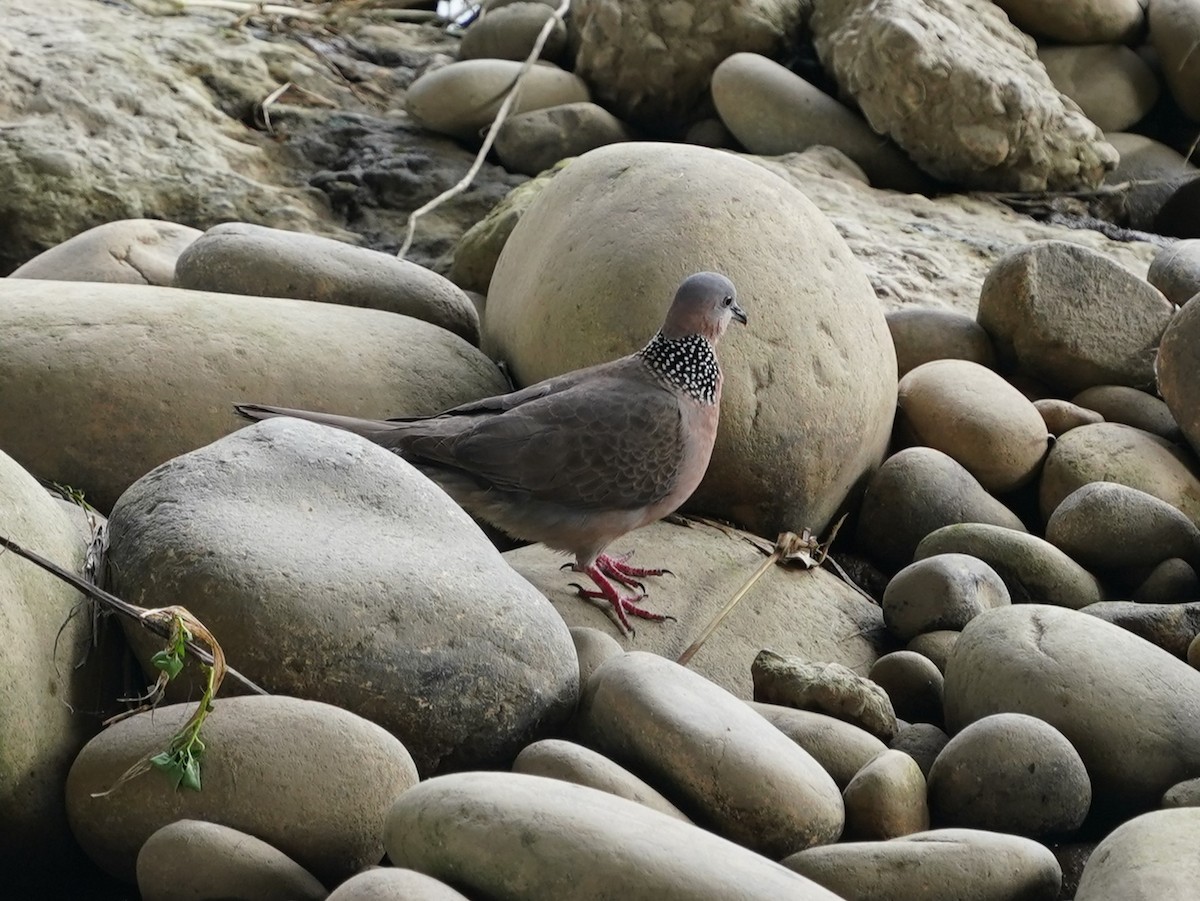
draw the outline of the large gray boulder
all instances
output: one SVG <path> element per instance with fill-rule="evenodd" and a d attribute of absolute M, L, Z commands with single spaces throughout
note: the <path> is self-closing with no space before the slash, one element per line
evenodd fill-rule
<path fill-rule="evenodd" d="M 241 425 L 230 406 L 240 400 L 366 416 L 427 415 L 460 403 L 505 391 L 508 385 L 492 362 L 466 341 L 434 325 L 394 313 L 279 298 L 256 298 L 151 286 L 3 279 L 0 283 L 0 425 L 6 451 L 38 476 L 83 489 L 91 503 L 107 511 L 126 487 L 160 463 L 226 435 Z"/>
<path fill-rule="evenodd" d="M 182 603 L 219 638 L 231 663 L 269 691 L 336 704 L 378 723 L 401 738 L 425 776 L 440 769 L 507 764 L 525 744 L 560 724 L 572 711 L 578 691 L 578 664 L 568 630 L 543 596 L 509 568 L 472 520 L 436 486 L 399 457 L 355 435 L 292 419 L 271 419 L 162 465 L 132 486 L 119 500 L 110 524 L 114 592 L 147 608 Z"/>
<path fill-rule="evenodd" d="M 727 335 L 719 351 L 726 377 L 720 430 L 709 471 L 689 507 L 721 515 L 766 535 L 807 527 L 820 532 L 846 498 L 881 460 L 890 435 L 896 392 L 896 360 L 882 310 L 857 262 L 827 219 L 800 192 L 766 170 L 732 154 L 693 146 L 642 143 L 607 146 L 578 157 L 547 183 L 510 234 L 492 277 L 484 323 L 484 349 L 507 362 L 521 385 L 637 350 L 655 333 L 680 279 L 698 270 L 718 270 L 732 278 L 750 318 L 750 326 Z"/>

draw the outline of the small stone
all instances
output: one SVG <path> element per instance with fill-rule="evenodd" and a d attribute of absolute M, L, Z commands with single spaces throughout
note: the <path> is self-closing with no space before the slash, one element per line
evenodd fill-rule
<path fill-rule="evenodd" d="M 931 660 L 944 675 L 946 663 L 960 634 L 958 630 L 936 630 L 918 635 L 908 642 L 906 649 L 923 655 Z"/>
<path fill-rule="evenodd" d="M 937 726 L 927 723 L 914 723 L 903 726 L 889 744 L 889 748 L 902 751 L 912 757 L 919 767 L 923 775 L 927 778 L 938 755 L 949 741 L 949 736 Z"/>
<path fill-rule="evenodd" d="M 547 21 L 554 17 L 554 6 L 538 2 L 513 2 L 498 8 L 493 6 L 466 29 L 459 47 L 459 56 L 461 60 L 482 59 L 495 59 L 523 61 L 529 56 L 542 29 Z M 567 48 L 567 33 L 564 24 L 558 21 L 552 28 L 539 58 L 551 62 L 559 62 Z"/>
<path fill-rule="evenodd" d="M 804 851 L 786 858 L 782 863 L 845 898 L 861 901 L 893 901 L 916 898 L 931 901 L 1056 901 L 1063 876 L 1054 855 L 1044 846 L 1026 837 L 969 829 L 938 829 L 885 841 L 843 843 Z"/>
<path fill-rule="evenodd" d="M 692 822 L 679 809 L 654 788 L 606 757 L 584 746 L 556 739 L 546 739 L 527 746 L 516 758 L 512 768 L 513 772 L 556 779 L 592 788 L 633 801 L 685 822 Z"/>
<path fill-rule="evenodd" d="M 899 381 L 896 433 L 904 443 L 933 447 L 944 452 L 963 465 L 990 493 L 1005 493 L 1019 488 L 1034 477 L 1048 449 L 1048 434 L 1039 412 L 1021 393 L 993 371 L 967 360 L 935 360 L 913 369 Z"/>
<path fill-rule="evenodd" d="M 580 740 L 631 770 L 671 797 L 697 824 L 775 859 L 798 849 L 836 840 L 842 829 L 845 817 L 841 796 L 832 779 L 810 755 L 742 701 L 696 673 L 651 653 L 632 652 L 605 662 L 586 685 L 574 723 Z M 666 816 L 647 810 L 664 821 Z"/>
<path fill-rule="evenodd" d="M 310 873 L 279 850 L 251 835 L 216 823 L 183 818 L 165 825 L 150 836 L 138 852 L 136 865 L 137 885 L 143 901 L 177 901 L 181 898 L 252 898 L 264 901 L 324 901 L 328 894 L 323 885 Z"/>
<path fill-rule="evenodd" d="M 728 57 L 715 69 L 712 79 L 712 100 L 726 127 L 749 152 L 772 157 L 820 145 L 836 147 L 861 167 L 875 187 L 912 192 L 931 192 L 934 182 L 913 164 L 900 149 L 872 129 L 862 117 L 782 65 L 756 53 L 736 53 Z"/>
<path fill-rule="evenodd" d="M 937 757 L 929 775 L 929 802 L 934 822 L 941 826 L 960 826 L 1035 836 L 1074 832 L 1083 822 L 1091 805 L 1092 791 L 1087 771 L 1077 751 L 1062 733 L 1041 719 L 1017 713 L 1005 713 L 978 719 L 953 737 Z"/>
<path fill-rule="evenodd" d="M 917 763 L 909 754 L 896 750 L 888 750 L 881 753 L 862 768 L 849 783 L 843 793 L 846 810 L 845 840 L 885 840 L 924 831 L 929 828 L 929 811 L 926 799 L 926 781 Z"/>
<path fill-rule="evenodd" d="M 1183 437 L 1178 425 L 1165 402 L 1150 393 L 1126 386 L 1116 385 L 1101 385 L 1086 389 L 1072 398 L 1074 403 L 1100 414 L 1104 421 L 1119 423 L 1146 431 L 1172 442 L 1179 442 Z"/>
<path fill-rule="evenodd" d="M 897 732 L 896 716 L 887 694 L 882 687 L 838 664 L 812 664 L 795 657 L 784 657 L 766 649 L 759 652 L 752 665 L 754 700 L 826 713 L 855 724 L 884 741 L 888 740 Z"/>
<path fill-rule="evenodd" d="M 1181 306 L 1200 292 L 1200 239 L 1178 240 L 1159 250 L 1150 265 L 1147 280 L 1162 292 L 1172 303 Z"/>
<path fill-rule="evenodd" d="M 1030 534 L 981 523 L 963 523 L 941 528 L 925 537 L 918 546 L 914 556 L 919 560 L 947 553 L 961 553 L 978 557 L 992 567 L 1003 580 L 1013 603 L 1045 603 L 1078 609 L 1100 600 L 1100 587 L 1096 578 L 1066 554 L 1047 541 Z"/>
<path fill-rule="evenodd" d="M 839 789 L 844 789 L 856 773 L 871 760 L 887 748 L 882 742 L 865 730 L 843 720 L 821 713 L 773 704 L 750 701 L 750 706 L 814 757 L 834 780 Z"/>
<path fill-rule="evenodd" d="M 585 686 L 593 671 L 609 658 L 624 653 L 624 649 L 610 633 L 589 627 L 571 627 L 569 630 L 575 647 L 580 669 L 580 685 Z"/>
<path fill-rule="evenodd" d="M 1140 603 L 1171 604 L 1185 601 L 1200 600 L 1200 577 L 1192 566 L 1182 559 L 1174 558 L 1165 560 L 1153 569 L 1133 592 L 1132 599 Z"/>
<path fill-rule="evenodd" d="M 104 223 L 80 233 L 32 258 L 10 273 L 8 278 L 160 285 L 171 285 L 177 257 L 203 232 L 188 226 L 153 219 L 128 219 Z"/>
<path fill-rule="evenodd" d="M 1112 482 L 1097 481 L 1086 484 L 1069 495 L 1055 508 L 1046 525 L 1045 538 L 1087 568 L 1109 570 L 1136 567 L 1153 567 L 1170 558 L 1181 558 L 1200 566 L 1200 529 L 1178 509 L 1146 492 Z"/>
<path fill-rule="evenodd" d="M 551 168 L 560 161 L 609 144 L 633 140 L 635 136 L 631 128 L 598 105 L 590 102 L 577 102 L 552 106 L 509 117 L 500 128 L 496 136 L 495 150 L 505 168 L 511 171 L 533 176 Z"/>
<path fill-rule="evenodd" d="M 406 98 L 406 111 L 417 123 L 430 130 L 472 142 L 479 140 L 481 131 L 491 125 L 509 88 L 523 64 L 514 60 L 476 59 L 453 63 L 422 75 L 409 87 Z M 588 101 L 590 97 L 587 86 L 579 77 L 549 64 L 539 64 L 532 67 L 522 84 L 520 94 L 511 111 L 516 114 L 566 103 Z"/>
<path fill-rule="evenodd" d="M 943 681 L 942 672 L 927 658 L 908 649 L 889 653 L 879 658 L 870 670 L 869 678 L 886 691 L 898 718 L 910 723 L 923 722 L 939 724 L 943 721 L 942 705 Z"/>
<path fill-rule="evenodd" d="M 1041 241 L 1017 248 L 1000 259 L 989 272 L 981 289 L 977 319 L 993 338 L 1001 365 L 1040 379 L 1063 392 L 1077 392 L 1092 385 L 1119 384 L 1140 388 L 1155 384 L 1155 352 L 1175 309 L 1156 289 L 1107 256 L 1066 241 Z"/>
<path fill-rule="evenodd" d="M 1009 592 L 1000 576 L 986 563 L 978 558 L 962 554 L 947 554 L 925 558 L 901 570 L 892 578 L 883 594 L 882 605 L 884 620 L 890 631 L 900 639 L 907 641 L 927 632 L 938 630 L 961 630 L 970 619 L 987 609 L 1010 603 Z"/>
<path fill-rule="evenodd" d="M 973 317 L 957 311 L 920 307 L 904 307 L 887 311 L 885 316 L 896 350 L 899 377 L 903 378 L 910 371 L 925 363 L 940 359 L 958 359 L 971 361 L 987 368 L 993 368 L 995 364 L 995 353 L 989 336 Z"/>
<path fill-rule="evenodd" d="M 964 467 L 946 454 L 932 448 L 915 447 L 902 450 L 889 457 L 870 479 L 863 499 L 856 539 L 858 545 L 875 561 L 894 569 L 911 563 L 917 547 L 926 536 L 945 526 L 966 522 L 987 523 L 1013 530 L 1026 530 L 1019 517 L 1000 501 L 990 495 Z"/>
<path fill-rule="evenodd" d="M 1044 398 L 1032 402 L 1045 422 L 1048 432 L 1057 437 L 1074 428 L 1084 425 L 1105 421 L 1105 417 L 1095 411 L 1068 401 L 1052 398 Z"/>

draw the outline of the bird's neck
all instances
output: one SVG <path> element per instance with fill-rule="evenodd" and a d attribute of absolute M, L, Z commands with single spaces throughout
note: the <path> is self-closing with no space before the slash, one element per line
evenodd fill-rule
<path fill-rule="evenodd" d="M 675 338 L 668 338 L 660 331 L 637 355 L 659 379 L 703 404 L 714 404 L 718 402 L 722 375 L 712 343 L 704 336 L 696 334 Z"/>

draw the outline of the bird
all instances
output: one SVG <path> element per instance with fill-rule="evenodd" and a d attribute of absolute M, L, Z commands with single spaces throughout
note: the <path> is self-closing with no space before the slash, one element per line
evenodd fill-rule
<path fill-rule="evenodd" d="M 400 455 L 426 474 L 467 511 L 518 539 L 538 542 L 575 556 L 566 566 L 592 580 L 595 590 L 572 583 L 582 597 L 610 605 L 622 634 L 635 634 L 629 616 L 659 622 L 671 618 L 640 606 L 647 593 L 641 578 L 662 575 L 670 570 L 629 565 L 630 554 L 610 555 L 605 549 L 627 533 L 673 513 L 692 495 L 707 470 L 717 434 L 723 377 L 715 349 L 731 322 L 748 323 L 732 282 L 722 274 L 701 271 L 682 280 L 658 330 L 641 350 L 618 359 L 572 371 L 506 394 L 466 403 L 432 416 L 374 420 L 250 403 L 234 404 L 235 412 L 252 421 L 286 415 L 354 432 Z"/>

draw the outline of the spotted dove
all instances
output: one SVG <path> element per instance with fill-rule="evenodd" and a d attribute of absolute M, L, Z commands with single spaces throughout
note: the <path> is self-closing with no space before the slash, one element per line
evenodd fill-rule
<path fill-rule="evenodd" d="M 539 542 L 576 555 L 572 569 L 589 577 L 599 590 L 579 589 L 581 595 L 610 603 L 623 630 L 632 632 L 628 615 L 659 621 L 667 618 L 638 606 L 644 594 L 624 595 L 613 583 L 645 592 L 639 580 L 665 571 L 630 566 L 625 558 L 603 553 L 609 544 L 626 533 L 674 512 L 696 489 L 707 468 L 715 440 L 723 378 L 714 350 L 731 320 L 748 321 L 730 281 L 722 275 L 703 271 L 682 281 L 661 328 L 642 350 L 620 359 L 554 377 L 515 392 L 468 403 L 430 417 L 372 420 L 252 404 L 236 404 L 236 412 L 254 421 L 276 416 L 296 417 L 351 431 L 395 452 L 421 469 L 467 510 L 516 537 Z"/>

